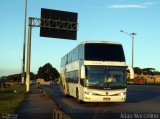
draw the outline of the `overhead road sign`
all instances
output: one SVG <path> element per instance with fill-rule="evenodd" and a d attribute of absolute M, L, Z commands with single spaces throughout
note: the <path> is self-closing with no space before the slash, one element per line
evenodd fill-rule
<path fill-rule="evenodd" d="M 45 37 L 58 38 L 67 39 L 76 40 L 77 38 L 78 23 L 77 22 L 78 13 L 65 11 L 53 10 L 42 8 L 41 9 L 41 19 L 40 32 L 40 36 Z"/>

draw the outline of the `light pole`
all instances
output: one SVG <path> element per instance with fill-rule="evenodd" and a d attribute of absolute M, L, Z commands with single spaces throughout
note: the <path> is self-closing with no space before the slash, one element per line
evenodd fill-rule
<path fill-rule="evenodd" d="M 119 31 L 122 32 L 128 35 L 132 38 L 132 69 L 134 65 L 134 36 L 137 34 L 133 32 L 131 33 L 130 34 L 122 30 Z"/>
<path fill-rule="evenodd" d="M 26 24 L 27 10 L 27 0 L 25 0 L 25 11 L 24 24 L 24 36 L 23 49 L 23 53 L 22 66 L 22 78 L 21 76 L 22 80 L 22 84 L 24 84 L 25 72 L 25 55 L 26 41 Z"/>

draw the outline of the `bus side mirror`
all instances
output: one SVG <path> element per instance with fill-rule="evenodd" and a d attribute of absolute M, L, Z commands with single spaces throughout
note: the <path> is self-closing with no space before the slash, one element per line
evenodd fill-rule
<path fill-rule="evenodd" d="M 129 69 L 130 74 L 129 78 L 132 79 L 134 79 L 134 69 L 130 66 L 128 66 L 128 71 Z"/>
<path fill-rule="evenodd" d="M 82 79 L 86 79 L 86 73 L 85 66 L 83 64 L 81 67 L 81 76 L 80 74 L 81 78 Z"/>

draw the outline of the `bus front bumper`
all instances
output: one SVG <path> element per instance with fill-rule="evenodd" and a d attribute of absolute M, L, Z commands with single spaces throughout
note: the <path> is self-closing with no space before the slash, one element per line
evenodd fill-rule
<path fill-rule="evenodd" d="M 126 100 L 126 95 L 114 96 L 101 96 L 89 95 L 85 95 L 83 101 L 86 102 L 125 102 Z"/>

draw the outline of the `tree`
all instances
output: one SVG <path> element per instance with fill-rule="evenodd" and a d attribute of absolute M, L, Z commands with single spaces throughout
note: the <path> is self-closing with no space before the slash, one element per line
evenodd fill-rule
<path fill-rule="evenodd" d="M 142 72 L 142 70 L 138 67 L 134 67 L 134 72 L 135 74 L 139 74 L 139 76 Z"/>
<path fill-rule="evenodd" d="M 134 67 L 134 72 L 135 74 L 139 74 L 139 76 L 142 72 L 144 75 L 160 75 L 160 72 L 155 70 L 155 68 L 144 68 L 142 69 L 138 67 Z"/>
<path fill-rule="evenodd" d="M 142 70 L 143 74 L 148 75 L 154 75 L 154 73 L 153 73 L 155 70 L 155 68 L 145 68 L 143 69 Z"/>
<path fill-rule="evenodd" d="M 5 76 L 5 81 L 12 82 L 21 82 L 21 73 L 19 74 L 14 74 L 7 76 Z M 35 75 L 36 76 L 34 73 L 30 72 L 30 80 L 32 80 L 36 79 Z M 3 78 L 2 76 L 1 78 Z M 26 72 L 25 73 L 26 75 Z"/>
<path fill-rule="evenodd" d="M 54 80 L 59 78 L 60 76 L 60 75 L 56 68 L 52 67 L 53 66 L 49 63 L 47 63 L 42 67 L 40 67 L 38 71 L 37 78 L 42 78 L 46 81 Z"/>
<path fill-rule="evenodd" d="M 160 72 L 158 71 L 154 71 L 153 74 L 156 75 L 160 75 Z"/>

